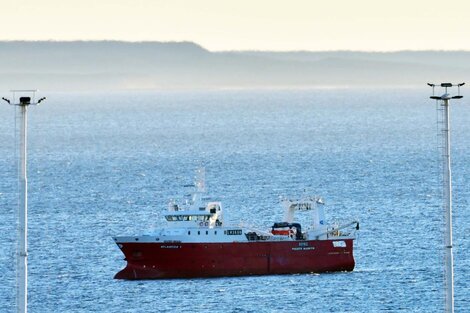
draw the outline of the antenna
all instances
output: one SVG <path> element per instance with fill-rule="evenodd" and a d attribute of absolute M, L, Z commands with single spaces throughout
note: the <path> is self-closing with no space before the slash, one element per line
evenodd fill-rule
<path fill-rule="evenodd" d="M 445 213 L 445 271 L 446 299 L 446 312 L 450 313 L 454 313 L 454 292 L 453 269 L 452 222 L 452 189 L 450 136 L 450 99 L 461 99 L 464 97 L 460 95 L 460 87 L 466 83 L 452 84 L 454 83 L 442 83 L 437 87 L 445 88 L 445 93 L 440 96 L 435 96 L 435 84 L 428 83 L 429 86 L 433 88 L 433 95 L 429 98 L 435 99 L 438 104 L 440 104 L 441 109 L 437 108 L 442 112 L 441 119 L 437 121 L 441 125 L 440 130 L 442 137 L 442 160 L 443 206 Z M 452 97 L 448 92 L 448 88 L 454 87 L 458 87 L 458 94 Z"/>
<path fill-rule="evenodd" d="M 205 181 L 205 168 L 203 167 L 199 167 L 195 172 L 195 176 L 194 178 L 195 180 L 193 185 L 187 185 L 189 186 L 193 186 L 195 187 L 195 191 L 191 193 L 191 205 L 198 209 L 202 198 L 202 194 L 206 192 Z"/>
<path fill-rule="evenodd" d="M 17 305 L 17 312 L 27 313 L 27 258 L 28 254 L 27 249 L 27 215 L 28 211 L 27 200 L 27 109 L 29 105 L 38 105 L 47 98 L 44 97 L 35 102 L 35 95 L 38 90 L 11 90 L 12 96 L 12 100 L 2 97 L 4 101 L 11 105 L 18 106 L 21 114 L 19 156 L 20 156 L 18 169 L 19 187 L 19 200 L 18 204 L 19 208 L 18 216 L 19 220 L 18 233 L 18 245 L 16 258 L 17 264 L 17 293 L 16 297 Z M 17 93 L 20 96 L 17 103 Z"/>

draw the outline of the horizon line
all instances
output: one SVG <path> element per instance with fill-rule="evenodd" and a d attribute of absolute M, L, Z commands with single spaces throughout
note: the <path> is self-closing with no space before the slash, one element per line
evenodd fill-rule
<path fill-rule="evenodd" d="M 209 52 L 218 53 L 231 52 L 236 53 L 257 52 L 264 53 L 268 52 L 275 53 L 316 53 L 339 52 L 375 53 L 390 53 L 413 52 L 470 52 L 470 50 L 462 49 L 410 49 L 388 50 L 368 50 L 346 49 L 335 49 L 313 50 L 302 49 L 282 50 L 276 50 L 254 49 L 249 50 L 245 49 L 213 50 L 209 50 L 202 45 L 196 42 L 188 40 L 161 41 L 155 40 L 141 40 L 137 41 L 110 39 L 75 39 L 67 40 L 45 39 L 34 40 L 22 39 L 0 39 L 0 43 L 100 43 L 100 42 L 136 44 L 156 43 L 165 44 L 193 44 Z"/>

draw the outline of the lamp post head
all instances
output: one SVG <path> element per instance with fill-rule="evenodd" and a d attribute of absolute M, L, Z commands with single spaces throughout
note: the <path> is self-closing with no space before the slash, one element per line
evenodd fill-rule
<path fill-rule="evenodd" d="M 443 83 L 439 84 L 427 83 L 428 86 L 432 87 L 433 91 L 433 95 L 429 98 L 436 100 L 443 100 L 458 99 L 462 99 L 463 97 L 460 93 L 460 87 L 465 85 L 464 81 L 461 83 L 456 84 L 450 83 Z M 436 96 L 434 93 L 436 85 L 438 87 L 446 88 L 445 89 L 445 93 L 440 96 Z M 448 88 L 454 87 L 455 86 L 459 87 L 458 88 L 458 94 L 454 96 L 453 96 L 447 92 Z"/>
<path fill-rule="evenodd" d="M 11 100 L 4 97 L 2 97 L 2 101 L 3 100 L 9 104 L 17 106 L 21 106 L 23 107 L 31 105 L 38 105 L 45 100 L 46 100 L 46 96 L 41 98 L 36 101 L 35 98 L 35 94 L 38 90 L 10 90 L 13 94 L 13 99 Z M 21 92 L 21 96 L 18 98 L 14 95 Z"/>

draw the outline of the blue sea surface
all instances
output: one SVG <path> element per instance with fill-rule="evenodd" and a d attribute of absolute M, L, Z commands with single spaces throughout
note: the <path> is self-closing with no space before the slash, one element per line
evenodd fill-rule
<path fill-rule="evenodd" d="M 442 312 L 444 307 L 443 210 L 441 206 L 438 166 L 439 157 L 435 104 L 429 97 L 430 89 L 354 89 L 182 91 L 176 92 L 50 93 L 42 106 L 29 108 L 29 312 Z M 322 195 L 329 222 L 359 219 L 362 225 L 355 246 L 356 267 L 354 272 L 203 279 L 136 281 L 113 280 L 113 275 L 125 266 L 123 256 L 110 236 L 148 233 L 163 225 L 162 216 L 169 199 L 182 197 L 189 191 L 183 186 L 192 182 L 194 171 L 199 166 L 206 167 L 206 182 L 210 196 L 223 202 L 226 222 L 266 229 L 283 217 L 278 196 Z M 468 312 L 470 304 L 470 107 L 466 97 L 452 105 L 452 143 L 454 199 L 455 312 Z M 14 107 L 0 105 L 0 312 L 13 312 L 15 308 L 15 266 L 17 195 Z M 309 215 L 297 214 L 303 225 L 308 225 Z"/>

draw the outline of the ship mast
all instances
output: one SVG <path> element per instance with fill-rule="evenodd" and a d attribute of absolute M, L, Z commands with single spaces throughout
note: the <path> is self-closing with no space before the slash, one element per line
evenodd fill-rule
<path fill-rule="evenodd" d="M 27 109 L 29 105 L 38 105 L 46 98 L 42 98 L 35 102 L 35 94 L 38 90 L 12 90 L 13 100 L 13 104 L 9 99 L 3 98 L 3 100 L 12 105 L 19 107 L 20 115 L 20 128 L 19 126 L 20 135 L 18 173 L 19 199 L 18 204 L 19 208 L 18 213 L 18 244 L 16 256 L 17 272 L 17 292 L 16 296 L 17 306 L 17 312 L 27 313 L 27 287 L 28 283 L 27 278 L 27 215 L 28 211 L 27 192 Z M 20 93 L 19 101 L 16 103 L 16 93 Z"/>
<path fill-rule="evenodd" d="M 195 209 L 199 209 L 200 202 L 202 199 L 202 194 L 206 193 L 205 180 L 205 168 L 203 167 L 199 167 L 195 172 L 194 182 L 193 184 L 185 185 L 185 187 L 195 187 L 195 191 L 191 193 L 191 199 L 190 203 Z"/>
<path fill-rule="evenodd" d="M 430 98 L 436 100 L 441 107 L 437 109 L 442 111 L 442 117 L 441 121 L 437 121 L 441 124 L 442 148 L 442 169 L 443 205 L 445 213 L 445 276 L 446 296 L 445 311 L 448 313 L 454 313 L 454 292 L 453 257 L 452 224 L 452 188 L 451 165 L 450 131 L 450 99 L 460 99 L 464 97 L 460 95 L 460 87 L 466 83 L 455 84 L 449 83 L 442 83 L 438 86 L 445 88 L 445 93 L 440 96 L 435 96 L 434 92 L 436 85 L 428 83 L 433 89 L 433 94 Z M 448 88 L 452 87 L 457 85 L 458 89 L 458 95 L 452 96 L 447 92 Z"/>

